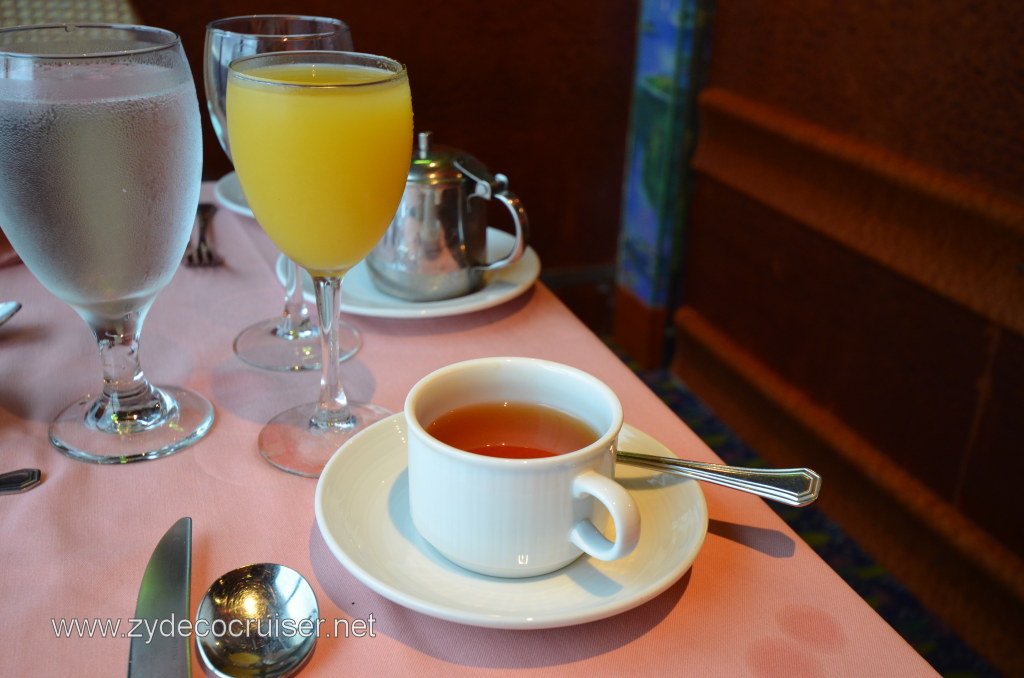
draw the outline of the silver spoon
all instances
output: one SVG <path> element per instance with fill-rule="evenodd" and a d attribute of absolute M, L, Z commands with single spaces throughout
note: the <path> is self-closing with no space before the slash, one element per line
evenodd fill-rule
<path fill-rule="evenodd" d="M 219 577 L 206 592 L 199 606 L 194 629 L 199 653 L 204 663 L 215 675 L 224 677 L 257 676 L 269 678 L 281 678 L 294 675 L 306 664 L 313 650 L 317 637 L 319 614 L 316 598 L 309 584 L 301 574 L 285 566 L 262 562 L 235 569 Z"/>
<path fill-rule="evenodd" d="M 820 491 L 821 479 L 817 473 L 808 468 L 778 469 L 761 469 L 730 466 L 691 461 L 619 451 L 616 456 L 618 462 L 662 471 L 713 483 L 754 494 L 770 500 L 797 507 L 805 506 L 816 500 Z"/>
<path fill-rule="evenodd" d="M 21 307 L 21 303 L 14 301 L 0 303 L 0 325 L 1 325 L 13 316 Z"/>

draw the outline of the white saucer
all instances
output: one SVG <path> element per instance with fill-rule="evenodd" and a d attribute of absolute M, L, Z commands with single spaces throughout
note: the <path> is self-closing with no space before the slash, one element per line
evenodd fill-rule
<path fill-rule="evenodd" d="M 243 193 L 236 173 L 232 171 L 222 177 L 216 183 L 214 189 L 214 194 L 220 203 L 232 211 L 251 218 L 254 216 Z"/>
<path fill-rule="evenodd" d="M 371 281 L 365 262 L 358 263 L 343 279 L 340 310 L 353 314 L 387 318 L 429 318 L 464 314 L 493 307 L 517 297 L 533 285 L 540 273 L 540 261 L 535 251 L 528 246 L 521 259 L 507 267 L 494 271 L 492 278 L 482 289 L 462 297 L 430 302 L 409 302 L 381 292 Z M 514 242 L 514 236 L 498 229 L 488 228 L 488 259 L 492 261 L 506 255 Z M 275 272 L 282 285 L 287 275 L 287 260 L 282 254 L 276 262 Z M 315 303 L 312 281 L 303 271 L 303 291 L 308 303 Z"/>
<path fill-rule="evenodd" d="M 475 574 L 450 563 L 419 536 L 408 513 L 404 415 L 398 414 L 376 424 L 351 440 L 332 457 L 319 478 L 315 498 L 316 519 L 323 537 L 338 561 L 365 585 L 394 602 L 427 615 L 469 625 L 507 629 L 533 629 L 566 626 L 605 618 L 641 605 L 669 588 L 688 570 L 704 542 L 709 517 L 704 496 L 696 481 L 618 464 L 616 476 L 634 496 L 642 515 L 641 539 L 635 551 L 627 558 L 607 563 L 584 556 L 556 573 L 525 579 L 504 579 Z M 626 425 L 621 434 L 622 446 L 634 451 L 671 457 L 668 450 L 648 435 Z"/>

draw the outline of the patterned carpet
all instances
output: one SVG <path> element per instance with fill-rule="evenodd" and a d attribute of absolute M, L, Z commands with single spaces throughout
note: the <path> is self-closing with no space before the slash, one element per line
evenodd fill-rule
<path fill-rule="evenodd" d="M 813 506 L 800 509 L 769 503 L 772 508 L 867 602 L 942 675 L 948 678 L 999 678 L 1000 674 L 966 644 L 938 617 L 925 608 L 906 588 L 883 568 L 835 523 Z M 678 378 L 664 370 L 644 371 L 632 366 L 640 378 L 728 464 L 746 466 L 765 466 L 764 462 L 717 418 Z"/>

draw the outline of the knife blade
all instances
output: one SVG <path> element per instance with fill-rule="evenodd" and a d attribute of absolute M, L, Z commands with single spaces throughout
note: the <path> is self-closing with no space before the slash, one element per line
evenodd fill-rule
<path fill-rule="evenodd" d="M 183 517 L 174 524 L 160 540 L 150 558 L 141 582 L 135 614 L 135 625 L 137 632 L 132 634 L 128 670 L 128 678 L 191 678 L 190 633 L 180 633 L 179 624 L 189 621 L 192 522 L 190 517 Z"/>

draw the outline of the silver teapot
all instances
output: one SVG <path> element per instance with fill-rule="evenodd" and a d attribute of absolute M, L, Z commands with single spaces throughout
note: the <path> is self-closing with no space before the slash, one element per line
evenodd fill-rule
<path fill-rule="evenodd" d="M 418 135 L 418 147 L 415 151 L 403 198 L 392 222 L 379 243 L 366 259 L 369 275 L 376 287 L 387 294 L 415 302 L 443 300 L 468 294 L 484 287 L 490 272 L 509 265 L 520 259 L 526 247 L 528 227 L 527 215 L 517 196 L 509 190 L 507 178 L 501 174 L 492 174 L 476 159 L 456 149 L 440 146 L 431 147 L 431 132 L 423 132 Z M 512 214 L 515 239 L 509 254 L 494 261 L 487 262 L 487 201 L 493 198 L 502 202 Z"/>

